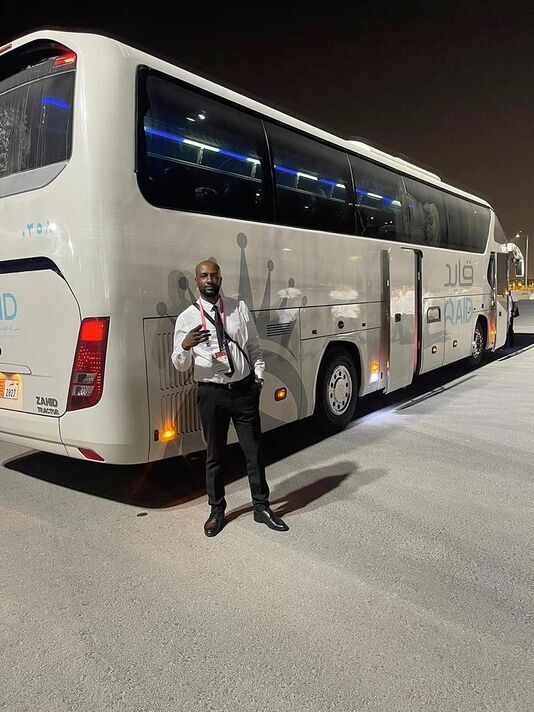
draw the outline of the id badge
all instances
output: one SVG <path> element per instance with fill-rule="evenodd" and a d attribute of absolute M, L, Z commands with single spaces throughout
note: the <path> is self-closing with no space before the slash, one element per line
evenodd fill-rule
<path fill-rule="evenodd" d="M 222 350 L 220 351 L 212 352 L 212 367 L 215 374 L 227 374 L 230 369 L 228 357 L 226 350 Z"/>
<path fill-rule="evenodd" d="M 211 366 L 213 355 L 213 350 L 209 348 L 209 344 L 200 344 L 193 348 L 195 354 L 201 359 L 207 363 L 201 365 L 207 365 Z"/>

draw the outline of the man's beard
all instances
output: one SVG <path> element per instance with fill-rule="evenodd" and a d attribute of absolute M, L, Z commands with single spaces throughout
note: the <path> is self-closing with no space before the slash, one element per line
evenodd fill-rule
<path fill-rule="evenodd" d="M 212 298 L 218 295 L 220 290 L 220 285 L 205 285 L 199 290 L 203 296 Z"/>

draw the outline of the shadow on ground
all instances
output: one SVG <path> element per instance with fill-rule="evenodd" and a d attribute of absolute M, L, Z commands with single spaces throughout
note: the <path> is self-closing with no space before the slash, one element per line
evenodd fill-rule
<path fill-rule="evenodd" d="M 33 452 L 4 462 L 4 467 L 19 473 L 84 493 L 144 508 L 167 508 L 185 504 L 205 496 L 204 472 L 205 454 L 201 452 L 178 458 L 140 465 L 124 466 L 108 465 L 72 459 L 42 452 Z M 512 358 L 534 346 L 534 333 L 516 333 L 514 347 L 486 354 L 484 364 L 472 371 L 463 363 L 456 363 L 417 378 L 411 386 L 388 395 L 374 394 L 361 400 L 358 407 L 356 419 L 385 407 L 398 406 L 399 411 L 428 398 L 437 397 L 445 391 L 477 376 L 478 371 L 494 361 Z M 355 489 L 380 477 L 382 473 L 375 472 L 359 473 L 356 463 L 341 462 L 329 467 L 303 471 L 275 488 L 271 494 L 271 501 L 279 516 L 328 500 L 328 496 L 350 477 Z M 312 417 L 269 432 L 263 436 L 267 465 L 278 462 L 297 452 L 315 445 L 328 437 L 318 429 Z M 233 482 L 247 475 L 239 446 L 234 444 L 227 448 L 227 482 Z M 229 513 L 229 519 L 234 519 L 251 510 L 247 507 Z"/>

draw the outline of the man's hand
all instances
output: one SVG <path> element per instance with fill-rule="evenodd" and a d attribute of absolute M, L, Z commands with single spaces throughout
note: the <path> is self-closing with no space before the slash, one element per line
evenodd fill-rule
<path fill-rule="evenodd" d="M 201 324 L 190 331 L 185 337 L 182 343 L 182 348 L 187 351 L 201 343 L 205 342 L 209 339 L 210 331 L 203 329 Z"/>

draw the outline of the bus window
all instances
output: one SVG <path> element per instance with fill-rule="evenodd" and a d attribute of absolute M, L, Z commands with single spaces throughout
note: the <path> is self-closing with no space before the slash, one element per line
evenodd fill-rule
<path fill-rule="evenodd" d="M 21 173 L 64 162 L 70 157 L 72 137 L 72 108 L 74 88 L 74 72 L 75 56 L 64 48 L 63 56 L 73 57 L 72 62 L 63 63 L 61 50 L 39 46 L 32 54 L 31 48 L 26 50 L 23 57 L 18 56 L 16 51 L 0 61 L 0 194 L 4 195 L 40 186 L 33 177 L 16 183 L 17 188 L 10 189 L 9 177 Z M 43 184 L 47 183 L 54 175 L 47 173 Z"/>
<path fill-rule="evenodd" d="M 141 70 L 139 75 L 140 87 L 140 135 L 138 146 L 138 177 L 140 187 L 146 199 L 154 205 L 166 208 L 260 221 L 272 221 L 272 193 L 265 135 L 261 121 L 238 110 L 158 75 Z"/>
<path fill-rule="evenodd" d="M 487 242 L 489 227 L 489 209 L 475 204 L 458 196 L 454 196 L 450 194 L 445 194 L 445 198 L 448 220 L 448 232 L 447 247 L 452 249 L 483 253 Z"/>
<path fill-rule="evenodd" d="M 507 244 L 507 239 L 503 228 L 497 216 L 495 216 L 494 234 L 494 238 L 497 243 L 503 244 Z"/>
<path fill-rule="evenodd" d="M 416 244 L 438 247 L 445 246 L 447 242 L 447 217 L 443 193 L 435 188 L 409 178 L 405 178 L 410 230 L 410 241 Z"/>
<path fill-rule="evenodd" d="M 488 264 L 487 273 L 487 279 L 489 284 L 492 289 L 495 289 L 496 284 L 495 263 L 495 253 L 491 252 Z"/>
<path fill-rule="evenodd" d="M 509 279 L 509 257 L 508 253 L 497 253 L 496 257 L 497 261 L 496 278 L 496 294 L 502 297 L 505 295 L 508 289 Z"/>
<path fill-rule="evenodd" d="M 354 178 L 358 227 L 358 235 L 389 240 L 408 241 L 407 215 L 405 207 L 406 200 L 402 179 L 399 174 L 354 156 L 349 156 Z"/>
<path fill-rule="evenodd" d="M 331 232 L 354 234 L 355 230 L 351 175 L 346 154 L 314 140 L 277 126 L 265 123 L 271 149 L 274 172 L 276 200 L 276 222 L 281 224 Z"/>

